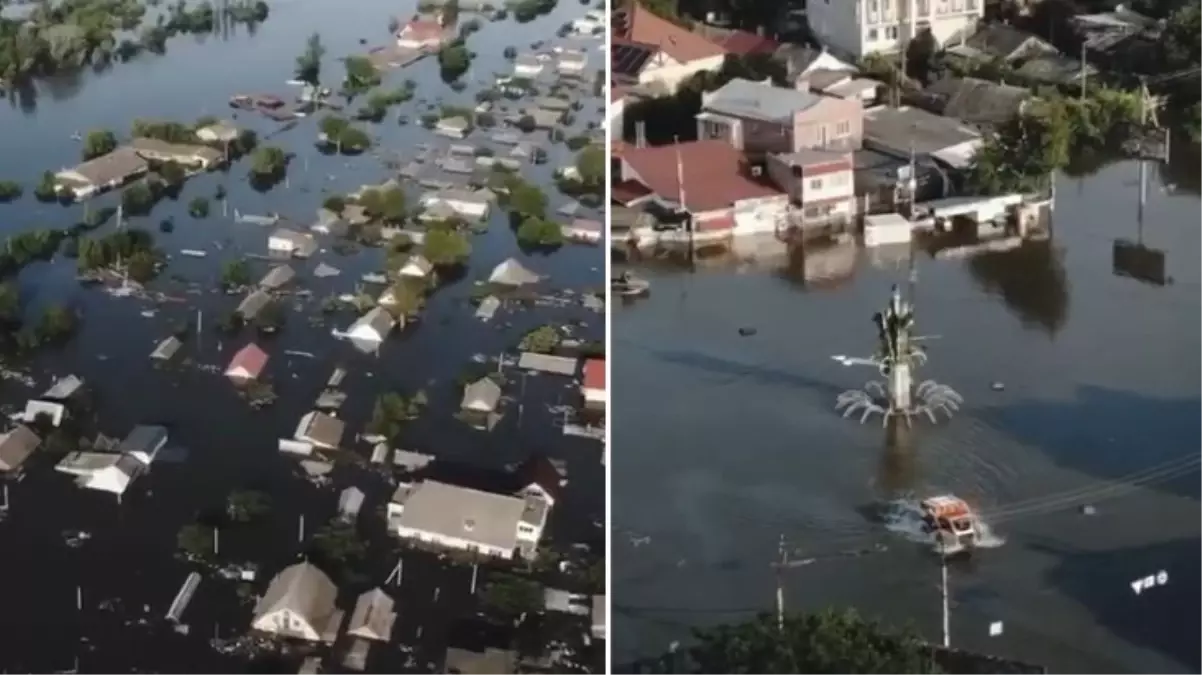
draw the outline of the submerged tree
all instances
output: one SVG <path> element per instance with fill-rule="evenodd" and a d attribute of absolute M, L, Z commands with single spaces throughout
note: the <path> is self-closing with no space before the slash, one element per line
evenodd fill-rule
<path fill-rule="evenodd" d="M 912 633 L 890 630 L 874 621 L 863 619 L 853 610 L 786 616 L 781 628 L 775 616 L 764 614 L 743 623 L 722 625 L 695 631 L 696 645 L 688 650 L 696 667 L 690 672 L 707 673 L 938 673 L 931 650 Z"/>
<path fill-rule="evenodd" d="M 314 32 L 307 40 L 305 51 L 297 58 L 295 75 L 296 79 L 314 86 L 319 86 L 320 80 L 321 61 L 326 52 L 319 33 Z"/>

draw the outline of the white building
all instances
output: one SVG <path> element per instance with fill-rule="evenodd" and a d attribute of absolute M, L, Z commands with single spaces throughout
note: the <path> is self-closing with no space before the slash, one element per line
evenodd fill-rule
<path fill-rule="evenodd" d="M 256 605 L 251 624 L 252 629 L 279 637 L 304 640 L 311 642 L 332 642 L 341 622 L 343 613 L 335 608 L 338 589 L 326 574 L 308 562 L 301 562 L 284 569 L 273 579 L 266 592 Z"/>
<path fill-rule="evenodd" d="M 447 35 L 447 32 L 439 21 L 426 19 L 415 19 L 407 24 L 396 33 L 396 43 L 399 48 L 416 50 L 425 49 L 438 49 Z"/>
<path fill-rule="evenodd" d="M 579 75 L 583 73 L 587 66 L 588 61 L 586 52 L 582 50 L 564 50 L 558 54 L 558 59 L 557 68 L 559 72 L 568 75 Z"/>
<path fill-rule="evenodd" d="M 361 594 L 357 601 L 346 630 L 347 634 L 362 639 L 389 642 L 398 613 L 394 612 L 395 600 L 378 587 Z"/>
<path fill-rule="evenodd" d="M 432 263 L 426 258 L 419 254 L 413 254 L 401 266 L 397 272 L 398 276 L 405 278 L 425 279 L 432 273 L 434 268 Z"/>
<path fill-rule="evenodd" d="M 912 38 L 925 30 L 929 30 L 941 47 L 968 37 L 984 14 L 985 0 L 813 0 L 806 8 L 810 29 L 818 40 L 835 52 L 857 60 L 871 53 L 896 52 Z"/>
<path fill-rule="evenodd" d="M 456 217 L 471 221 L 483 220 L 489 213 L 491 201 L 487 195 L 477 191 L 452 188 L 422 195 L 421 204 L 423 208 L 428 209 L 439 206 L 441 210 L 440 216 L 451 213 Z"/>
<path fill-rule="evenodd" d="M 487 492 L 430 480 L 414 484 L 401 483 L 387 508 L 389 529 L 399 537 L 505 559 L 533 556 L 536 552 L 553 502 L 541 498 L 534 494 L 519 496 Z"/>
<path fill-rule="evenodd" d="M 300 257 L 308 257 L 316 251 L 316 240 L 310 235 L 304 234 L 285 228 L 279 228 L 268 237 L 268 250 L 275 253 L 283 254 Z"/>
<path fill-rule="evenodd" d="M 371 310 L 353 323 L 343 335 L 349 339 L 375 343 L 382 343 L 395 326 L 395 320 L 389 312 L 380 306 Z"/>
<path fill-rule="evenodd" d="M 533 79 L 538 77 L 544 70 L 545 64 L 534 55 L 520 55 L 514 60 L 513 71 L 514 77 L 528 79 Z"/>

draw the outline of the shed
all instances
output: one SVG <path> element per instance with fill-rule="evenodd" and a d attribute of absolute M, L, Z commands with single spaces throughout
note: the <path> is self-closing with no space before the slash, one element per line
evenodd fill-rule
<path fill-rule="evenodd" d="M 271 301 L 271 296 L 264 291 L 260 289 L 252 292 L 245 297 L 235 310 L 244 320 L 250 320 L 255 318 Z"/>
<path fill-rule="evenodd" d="M 294 435 L 295 440 L 309 443 L 315 446 L 332 449 L 338 447 L 341 442 L 345 429 L 345 424 L 342 420 L 318 411 L 313 411 L 302 416 Z"/>
<path fill-rule="evenodd" d="M 177 338 L 172 336 L 165 339 L 156 346 L 151 355 L 151 359 L 162 361 L 171 360 L 182 346 L 182 342 Z"/>
<path fill-rule="evenodd" d="M 482 300 L 479 305 L 475 314 L 476 318 L 482 321 L 488 321 L 492 319 L 496 312 L 500 308 L 501 302 L 496 296 L 490 295 Z"/>
<path fill-rule="evenodd" d="M 37 399 L 30 399 L 27 403 L 21 418 L 25 423 L 34 423 L 41 416 L 47 417 L 50 424 L 55 427 L 59 427 L 67 413 L 66 406 L 60 402 Z"/>
<path fill-rule="evenodd" d="M 69 375 L 65 377 L 56 379 L 49 389 L 44 392 L 40 398 L 45 400 L 64 401 L 73 397 L 82 390 L 84 383 L 82 379 L 75 375 Z"/>
<path fill-rule="evenodd" d="M 131 431 L 118 445 L 116 450 L 121 453 L 138 459 L 142 464 L 150 465 L 168 441 L 169 435 L 167 428 L 159 425 L 137 425 Z"/>
<path fill-rule="evenodd" d="M 494 380 L 488 377 L 484 377 L 466 386 L 464 392 L 461 408 L 468 411 L 488 413 L 496 411 L 501 395 L 501 389 L 499 384 Z"/>
<path fill-rule="evenodd" d="M 864 246 L 869 247 L 874 247 L 886 245 L 909 244 L 912 238 L 912 227 L 910 222 L 900 214 L 894 213 L 887 213 L 883 214 L 873 214 L 865 216 L 864 233 Z"/>

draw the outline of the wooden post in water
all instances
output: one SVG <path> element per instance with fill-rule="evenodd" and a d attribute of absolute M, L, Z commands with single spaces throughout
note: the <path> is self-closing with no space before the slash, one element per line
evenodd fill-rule
<path fill-rule="evenodd" d="M 219 553 L 219 533 L 220 531 L 218 527 L 214 527 L 214 537 L 213 548 L 214 556 L 217 556 Z"/>
<path fill-rule="evenodd" d="M 82 587 L 78 584 L 76 589 L 77 603 L 77 611 L 82 611 L 83 602 L 82 599 Z"/>
<path fill-rule="evenodd" d="M 10 505 L 9 500 L 9 487 L 6 482 L 3 487 L 3 501 L 0 505 L 0 512 L 5 512 L 9 509 Z"/>
<path fill-rule="evenodd" d="M 298 539 L 298 543 L 303 543 L 305 535 L 305 517 L 303 513 L 299 514 Z"/>

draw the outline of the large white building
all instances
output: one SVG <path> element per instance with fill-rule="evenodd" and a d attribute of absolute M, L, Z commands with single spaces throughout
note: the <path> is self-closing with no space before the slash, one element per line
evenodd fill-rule
<path fill-rule="evenodd" d="M 810 0 L 807 6 L 807 15 L 811 31 L 824 45 L 841 55 L 859 59 L 869 54 L 895 52 L 921 31 L 928 30 L 942 47 L 967 37 L 983 17 L 985 0 Z"/>
<path fill-rule="evenodd" d="M 513 559 L 516 551 L 521 557 L 532 557 L 537 550 L 552 504 L 536 495 L 509 495 L 482 491 L 430 480 L 415 484 L 401 484 L 387 507 L 390 530 L 399 537 L 504 559 Z"/>

